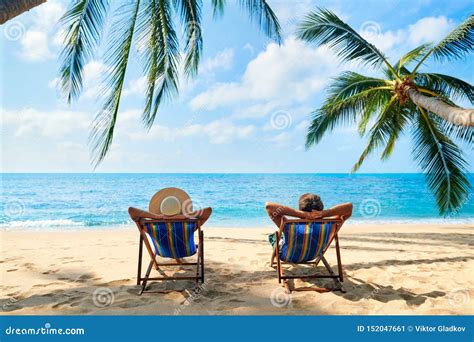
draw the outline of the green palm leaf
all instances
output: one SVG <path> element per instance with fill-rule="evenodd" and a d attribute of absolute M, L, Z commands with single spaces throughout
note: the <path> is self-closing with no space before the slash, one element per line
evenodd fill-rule
<path fill-rule="evenodd" d="M 271 38 L 275 40 L 276 42 L 281 43 L 281 28 L 278 19 L 266 0 L 240 0 L 241 7 L 246 9 L 252 21 L 255 21 L 261 29 L 263 29 L 266 35 Z"/>
<path fill-rule="evenodd" d="M 474 103 L 474 87 L 470 84 L 466 82 L 455 77 L 441 74 L 433 73 L 417 73 L 415 80 L 420 85 L 435 92 L 440 94 L 455 101 L 464 99 Z"/>
<path fill-rule="evenodd" d="M 137 19 L 140 6 L 140 0 L 133 2 L 127 2 L 117 9 L 116 20 L 112 27 L 112 40 L 106 55 L 106 63 L 111 66 L 111 71 L 104 84 L 103 94 L 106 98 L 103 108 L 97 115 L 94 121 L 90 139 L 93 150 L 93 161 L 96 166 L 101 162 L 107 153 L 111 145 L 113 138 L 124 82 Z M 124 32 L 123 28 L 126 28 Z"/>
<path fill-rule="evenodd" d="M 226 3 L 226 0 L 212 0 L 211 5 L 212 3 L 213 13 L 214 17 L 218 17 L 222 15 L 223 14 Z"/>
<path fill-rule="evenodd" d="M 185 56 L 184 71 L 187 76 L 195 76 L 198 71 L 198 67 L 203 46 L 202 44 L 201 25 L 201 2 L 194 0 L 185 0 L 176 2 L 181 18 L 185 25 L 185 46 L 184 50 Z"/>
<path fill-rule="evenodd" d="M 396 96 L 392 96 L 389 100 L 385 102 L 375 123 L 370 132 L 367 145 L 353 168 L 352 172 L 356 172 L 361 166 L 367 157 L 369 155 L 378 148 L 385 146 L 385 148 L 382 154 L 382 159 L 385 159 L 391 155 L 396 141 L 403 130 L 412 117 L 409 111 L 401 110 L 400 106 L 397 100 Z"/>
<path fill-rule="evenodd" d="M 438 120 L 434 115 L 430 115 L 421 108 L 418 117 L 418 124 L 414 132 L 414 157 L 421 167 L 424 172 L 428 187 L 435 195 L 439 210 L 441 214 L 446 214 L 452 212 L 456 212 L 466 202 L 470 185 L 465 175 L 467 164 L 459 147 L 444 134 Z"/>
<path fill-rule="evenodd" d="M 82 0 L 73 2 L 71 6 L 61 19 L 61 23 L 66 26 L 66 35 L 63 48 L 60 57 L 61 61 L 60 72 L 60 87 L 62 92 L 66 97 L 68 102 L 70 102 L 78 97 L 83 87 L 83 69 L 85 65 L 94 55 L 95 50 L 99 44 L 103 29 L 105 19 L 109 6 L 109 0 Z"/>
<path fill-rule="evenodd" d="M 425 55 L 431 47 L 431 43 L 427 43 L 419 46 L 410 51 L 401 57 L 398 62 L 394 65 L 394 68 L 400 72 L 400 69 L 410 64 L 411 62 L 419 60 L 421 56 Z"/>
<path fill-rule="evenodd" d="M 395 74 L 393 68 L 388 62 L 386 58 L 374 45 L 369 43 L 359 34 L 329 10 L 319 9 L 318 11 L 308 14 L 299 25 L 297 36 L 302 40 L 320 45 L 327 44 L 343 61 L 360 61 L 365 64 L 377 67 L 384 63 Z"/>
<path fill-rule="evenodd" d="M 328 87 L 328 98 L 320 109 L 313 113 L 313 119 L 312 123 L 308 129 L 306 140 L 306 148 L 318 143 L 325 133 L 332 131 L 337 125 L 354 124 L 358 118 L 364 117 L 367 121 L 376 110 L 386 101 L 390 100 L 390 91 L 385 81 L 380 79 L 367 77 L 353 72 L 345 72 L 335 79 L 333 83 Z"/>
<path fill-rule="evenodd" d="M 448 60 L 464 58 L 468 54 L 474 50 L 474 15 L 470 15 L 462 24 L 457 27 L 432 49 L 432 53 L 435 58 L 439 60 Z"/>

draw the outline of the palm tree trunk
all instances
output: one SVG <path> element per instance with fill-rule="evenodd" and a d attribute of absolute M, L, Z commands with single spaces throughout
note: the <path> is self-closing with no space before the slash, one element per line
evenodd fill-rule
<path fill-rule="evenodd" d="M 435 114 L 455 125 L 460 126 L 474 126 L 474 109 L 466 109 L 452 106 L 434 97 L 429 97 L 424 95 L 415 89 L 409 88 L 406 92 L 407 94 L 414 103 L 419 106 L 422 107 Z"/>
<path fill-rule="evenodd" d="M 47 1 L 48 0 L 0 0 L 0 25 L 13 18 Z"/>

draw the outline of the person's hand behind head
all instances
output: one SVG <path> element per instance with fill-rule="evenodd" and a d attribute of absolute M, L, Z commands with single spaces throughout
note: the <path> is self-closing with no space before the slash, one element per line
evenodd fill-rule
<path fill-rule="evenodd" d="M 313 210 L 313 211 L 304 213 L 306 214 L 306 219 L 308 219 L 312 220 L 322 218 L 322 211 Z"/>

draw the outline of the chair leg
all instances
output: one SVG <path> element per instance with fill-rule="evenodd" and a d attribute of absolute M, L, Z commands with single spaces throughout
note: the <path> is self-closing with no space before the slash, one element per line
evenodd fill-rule
<path fill-rule="evenodd" d="M 140 285 L 141 281 L 141 271 L 142 265 L 143 239 L 142 235 L 140 233 L 139 246 L 138 264 L 137 279 L 137 285 Z"/>
<path fill-rule="evenodd" d="M 204 233 L 202 230 L 200 233 L 200 249 L 201 267 L 201 282 L 204 283 L 204 245 Z"/>
<path fill-rule="evenodd" d="M 153 261 L 155 260 L 151 260 L 148 267 L 145 277 L 143 281 L 142 287 L 139 293 L 140 296 L 144 291 L 146 287 L 148 279 L 150 275 L 151 270 L 155 262 Z"/>
<path fill-rule="evenodd" d="M 278 282 L 281 284 L 282 279 L 281 278 L 283 274 L 283 270 L 282 270 L 280 257 L 279 242 L 279 234 L 277 231 L 276 236 L 276 245 L 275 249 L 276 253 L 277 264 Z"/>
<path fill-rule="evenodd" d="M 323 255 L 321 258 L 321 259 L 327 270 L 330 274 L 330 275 L 334 276 L 335 274 L 334 272 L 327 261 Z M 338 278 L 333 278 L 334 281 L 336 285 L 336 289 L 334 290 L 339 290 L 343 292 L 345 292 L 341 283 Z"/>
<path fill-rule="evenodd" d="M 336 245 L 336 253 L 337 257 L 338 267 L 339 278 L 342 283 L 343 281 L 343 275 L 341 259 L 340 252 L 338 236 L 337 233 L 335 237 Z"/>

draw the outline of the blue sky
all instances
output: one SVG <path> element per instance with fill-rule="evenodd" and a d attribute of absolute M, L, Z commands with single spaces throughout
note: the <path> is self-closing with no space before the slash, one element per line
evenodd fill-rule
<path fill-rule="evenodd" d="M 423 42 L 439 40 L 474 11 L 472 1 L 397 0 L 393 1 L 269 1 L 281 21 L 284 37 L 281 47 L 267 39 L 233 1 L 229 0 L 223 17 L 217 20 L 212 19 L 210 7 L 206 4 L 203 9 L 204 21 L 201 30 L 204 40 L 204 53 L 199 76 L 191 81 L 181 80 L 180 97 L 161 107 L 154 127 L 147 133 L 139 120 L 144 100 L 143 78 L 135 52 L 128 74 L 117 129 L 111 153 L 95 172 L 348 172 L 366 144 L 353 127 L 342 127 L 326 137 L 319 145 L 309 150 L 304 150 L 305 130 L 312 111 L 320 106 L 325 96 L 324 90 L 331 78 L 347 69 L 375 75 L 375 70 L 365 70 L 357 66 L 337 63 L 333 55 L 323 47 L 317 48 L 299 42 L 293 37 L 296 21 L 317 6 L 331 9 L 386 53 L 392 60 Z M 87 143 L 90 123 L 102 104 L 96 96 L 101 77 L 108 71 L 100 53 L 85 67 L 85 87 L 82 96 L 71 106 L 56 91 L 61 32 L 61 27 L 55 24 L 67 6 L 66 1 L 50 1 L 4 25 L 0 36 L 1 54 L 2 167 L 4 172 L 92 172 Z M 405 135 L 399 142 L 390 161 L 381 162 L 377 153 L 366 161 L 360 172 L 419 172 L 416 164 L 412 161 L 410 137 Z M 441 65 L 431 61 L 426 65 L 429 70 L 454 75 L 473 84 L 474 68 L 471 60 Z M 466 147 L 466 157 L 474 171 L 474 152 Z"/>

